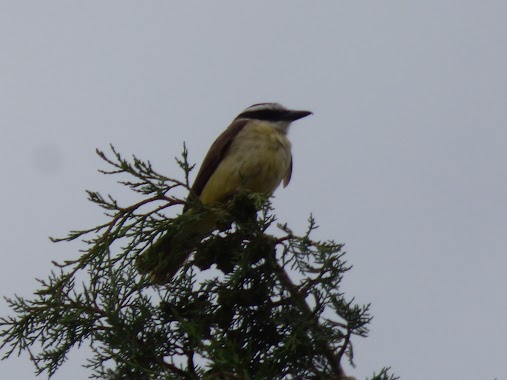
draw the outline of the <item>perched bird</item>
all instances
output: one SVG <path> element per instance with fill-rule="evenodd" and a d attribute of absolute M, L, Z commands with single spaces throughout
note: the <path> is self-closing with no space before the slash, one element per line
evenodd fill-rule
<path fill-rule="evenodd" d="M 277 103 L 262 103 L 252 105 L 239 114 L 211 146 L 202 164 L 191 189 L 191 197 L 197 197 L 205 206 L 225 202 L 240 191 L 246 191 L 271 195 L 283 181 L 284 187 L 288 185 L 291 178 L 293 163 L 291 151 L 291 144 L 287 136 L 288 130 L 292 122 L 312 114 L 310 111 L 290 110 Z M 144 252 L 138 260 L 138 266 L 141 273 L 149 273 L 153 282 L 160 283 L 170 281 L 186 260 L 197 242 L 216 228 L 212 218 L 205 217 L 194 223 L 188 218 L 190 222 L 173 231 L 169 231 Z M 187 204 L 183 212 L 192 212 Z"/>

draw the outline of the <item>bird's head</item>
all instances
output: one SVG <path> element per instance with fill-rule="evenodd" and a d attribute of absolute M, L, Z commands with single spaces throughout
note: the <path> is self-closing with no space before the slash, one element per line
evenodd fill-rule
<path fill-rule="evenodd" d="M 278 103 L 259 103 L 251 106 L 242 111 L 235 119 L 246 119 L 257 120 L 267 122 L 284 132 L 286 132 L 290 124 L 294 121 L 312 114 L 310 111 L 292 110 L 286 108 Z"/>

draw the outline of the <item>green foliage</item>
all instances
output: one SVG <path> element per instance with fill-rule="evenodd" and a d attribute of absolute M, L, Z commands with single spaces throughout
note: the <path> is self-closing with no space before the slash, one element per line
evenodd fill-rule
<path fill-rule="evenodd" d="M 65 238 L 52 240 L 56 242 L 83 239 L 87 247 L 79 258 L 58 263 L 47 280 L 39 280 L 39 290 L 29 299 L 16 296 L 6 299 L 14 315 L 0 319 L 1 345 L 5 359 L 14 353 L 27 352 L 38 373 L 54 374 L 66 359 L 70 350 L 85 344 L 92 348 L 92 354 L 85 366 L 90 369 L 91 377 L 106 379 L 346 379 L 341 362 L 347 358 L 352 364 L 353 356 L 351 338 L 355 335 L 365 337 L 370 320 L 369 305 L 361 306 L 345 298 L 340 289 L 341 278 L 350 268 L 344 260 L 343 245 L 329 241 L 313 241 L 310 234 L 317 228 L 314 218 L 309 218 L 307 232 L 299 237 L 285 225 L 277 225 L 269 200 L 257 194 L 240 194 L 221 208 L 205 208 L 217 216 L 217 229 L 195 247 L 193 256 L 169 283 L 161 285 L 150 284 L 149 276 L 139 273 L 136 261 L 140 254 L 167 231 L 186 223 L 184 218 L 196 218 L 191 212 L 171 218 L 166 212 L 172 207 L 186 204 L 186 200 L 170 195 L 178 188 L 189 190 L 188 174 L 192 167 L 188 164 L 186 148 L 179 163 L 186 176 L 182 182 L 157 174 L 150 164 L 134 157 L 130 163 L 112 147 L 113 158 L 97 152 L 114 170 L 102 172 L 109 175 L 127 175 L 134 179 L 119 181 L 144 197 L 140 202 L 124 207 L 111 196 L 105 197 L 96 192 L 88 192 L 89 200 L 104 209 L 109 219 L 107 223 L 82 231 L 73 231 Z M 395 380 L 384 369 L 371 380 Z M 192 209 L 205 207 L 194 204 Z"/>
<path fill-rule="evenodd" d="M 378 375 L 374 373 L 372 378 L 370 379 L 373 380 L 398 380 L 399 378 L 394 375 L 390 374 L 389 373 L 390 368 L 383 368 L 379 373 Z"/>

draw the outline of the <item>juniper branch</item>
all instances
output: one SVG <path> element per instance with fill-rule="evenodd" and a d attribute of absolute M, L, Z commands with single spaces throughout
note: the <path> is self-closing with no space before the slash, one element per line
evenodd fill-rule
<path fill-rule="evenodd" d="M 113 169 L 101 171 L 107 175 L 128 176 L 118 182 L 147 197 L 131 205 L 124 206 L 111 196 L 89 191 L 88 199 L 105 211 L 108 221 L 91 228 L 71 232 L 65 238 L 51 238 L 55 242 L 71 241 L 81 238 L 87 247 L 79 257 L 52 263 L 56 266 L 47 280 L 39 280 L 39 288 L 30 300 L 17 296 L 6 299 L 14 315 L 0 318 L 0 349 L 4 351 L 4 358 L 25 352 L 34 363 L 38 374 L 45 372 L 51 377 L 61 366 L 72 348 L 88 343 L 92 349 L 92 356 L 85 366 L 91 370 L 91 377 L 113 379 L 282 379 L 346 379 L 341 364 L 345 356 L 353 363 L 352 336 L 367 336 L 367 326 L 370 321 L 369 306 L 356 305 L 353 299 L 347 301 L 340 291 L 341 278 L 351 268 L 345 263 L 342 243 L 314 241 L 311 236 L 318 225 L 310 215 L 307 231 L 300 237 L 284 224 L 274 231 L 275 217 L 270 203 L 265 197 L 253 194 L 240 194 L 224 207 L 208 209 L 218 215 L 220 228 L 206 236 L 172 282 L 161 286 L 153 286 L 146 276 L 140 274 L 135 265 L 136 258 L 162 234 L 183 224 L 190 225 L 192 215 L 168 216 L 167 212 L 187 202 L 171 194 L 176 188 L 189 189 L 188 175 L 193 166 L 189 164 L 186 146 L 177 162 L 184 172 L 185 179 L 181 181 L 165 177 L 154 170 L 151 164 L 134 156 L 129 161 L 111 146 L 112 158 L 98 150 L 97 154 Z M 384 368 L 373 380 L 395 380 Z M 220 271 L 212 274 L 207 270 L 213 266 Z"/>

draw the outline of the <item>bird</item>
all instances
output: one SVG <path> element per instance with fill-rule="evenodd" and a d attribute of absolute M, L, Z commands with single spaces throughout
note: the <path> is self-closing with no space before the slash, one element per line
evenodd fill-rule
<path fill-rule="evenodd" d="M 291 151 L 291 143 L 287 136 L 291 123 L 313 114 L 309 111 L 287 109 L 279 103 L 258 103 L 244 109 L 216 139 L 211 146 L 204 159 L 190 190 L 189 200 L 197 198 L 204 206 L 222 204 L 241 191 L 263 194 L 270 197 L 283 182 L 283 187 L 287 186 L 291 179 L 293 168 L 293 159 Z M 187 223 L 172 231 L 170 230 L 144 251 L 138 259 L 139 272 L 149 274 L 153 283 L 165 283 L 171 280 L 189 257 L 196 244 L 216 228 L 213 218 L 208 216 L 200 219 L 187 218 Z M 192 202 L 187 202 L 182 213 L 192 212 Z"/>

